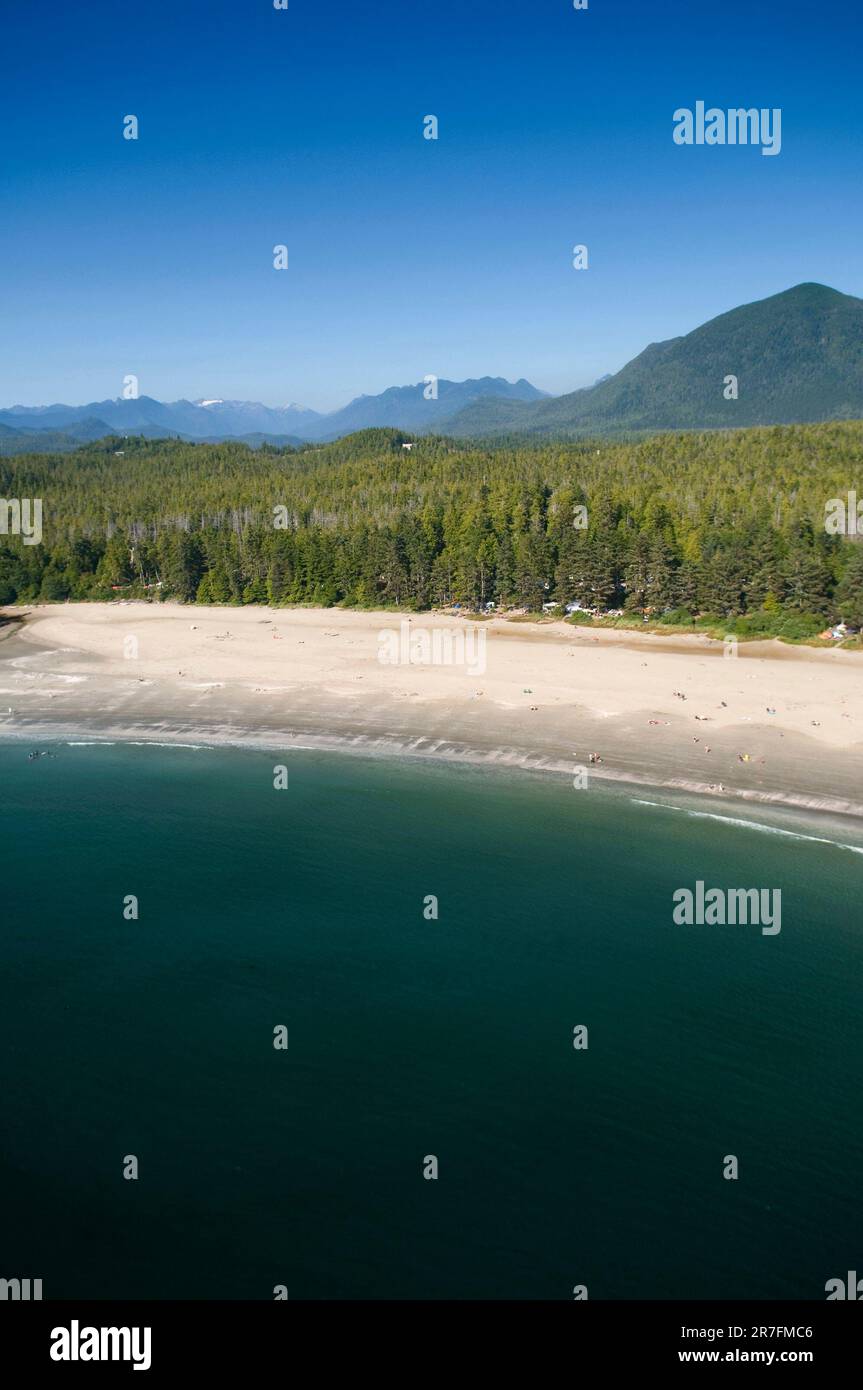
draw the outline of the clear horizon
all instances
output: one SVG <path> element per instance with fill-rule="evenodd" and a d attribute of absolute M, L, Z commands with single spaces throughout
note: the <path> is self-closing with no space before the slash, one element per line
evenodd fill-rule
<path fill-rule="evenodd" d="M 450 0 L 421 13 L 384 0 L 371 18 L 345 1 L 243 10 L 223 0 L 200 9 L 154 0 L 118 17 L 104 0 L 82 12 L 18 10 L 6 21 L 9 50 L 39 54 L 41 83 L 12 69 L 0 95 L 7 210 L 0 233 L 0 267 L 7 328 L 0 354 L 2 408 L 116 399 L 128 374 L 138 377 L 139 393 L 163 401 L 221 398 L 334 411 L 352 399 L 425 378 L 520 377 L 554 395 L 591 385 L 654 343 L 681 335 L 728 310 L 810 280 L 863 296 L 856 231 L 863 209 L 856 138 L 856 17 L 845 4 L 811 5 L 791 0 L 777 26 L 775 8 L 732 0 L 718 22 L 678 0 L 653 8 L 631 0 L 591 0 L 589 8 L 480 0 L 467 12 Z M 782 152 L 766 160 L 759 148 L 680 147 L 673 139 L 673 114 L 704 100 L 720 108 L 751 107 L 782 111 Z M 572 269 L 573 246 L 589 247 L 589 270 Z M 273 270 L 275 245 L 289 247 L 289 269 Z M 139 120 L 138 140 L 123 139 L 124 116 Z M 438 140 L 422 137 L 428 114 L 439 118 Z"/>

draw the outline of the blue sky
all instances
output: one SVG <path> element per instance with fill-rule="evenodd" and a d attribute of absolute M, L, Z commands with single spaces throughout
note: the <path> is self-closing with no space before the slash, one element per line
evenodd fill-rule
<path fill-rule="evenodd" d="M 219 397 L 335 408 L 351 397 L 425 377 L 523 376 L 558 394 L 616 370 L 651 341 L 675 336 L 734 306 L 812 279 L 862 297 L 863 143 L 860 138 L 859 67 L 863 22 L 856 2 L 797 0 L 592 0 L 578 13 L 569 0 L 293 0 L 283 12 L 266 0 L 160 0 L 44 7 L 19 1 L 4 11 L 4 78 L 0 91 L 3 216 L 0 220 L 0 406 L 117 397 L 127 373 L 138 375 L 141 392 L 161 399 Z M 782 152 L 770 159 L 751 147 L 679 147 L 672 140 L 672 113 L 701 99 L 718 107 L 782 107 Z M 590 270 L 572 270 L 573 244 L 589 245 Z M 134 113 L 141 123 L 137 142 L 122 139 L 123 116 Z M 276 243 L 289 246 L 289 270 L 271 268 Z M 439 140 L 423 139 L 423 116 L 439 117 Z"/>

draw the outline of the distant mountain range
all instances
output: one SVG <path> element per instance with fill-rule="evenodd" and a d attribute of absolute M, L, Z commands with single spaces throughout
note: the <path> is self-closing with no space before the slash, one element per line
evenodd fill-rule
<path fill-rule="evenodd" d="M 425 383 L 391 388 L 376 396 L 360 396 L 338 411 L 324 414 L 293 404 L 282 407 L 268 407 L 258 403 L 212 399 L 163 403 L 145 395 L 129 400 L 120 398 L 76 406 L 58 404 L 34 407 L 17 406 L 0 411 L 0 452 L 19 452 L 29 449 L 68 447 L 110 434 L 142 434 L 149 437 L 177 436 L 206 443 L 231 438 L 253 443 L 268 442 L 291 443 L 328 441 L 365 428 L 387 426 L 413 431 L 443 430 L 448 420 L 471 404 L 486 398 L 526 403 L 544 400 L 545 394 L 523 379 L 513 384 L 502 378 L 487 377 L 458 383 L 440 378 L 433 387 Z"/>
<path fill-rule="evenodd" d="M 53 405 L 0 410 L 0 453 L 71 448 L 111 433 L 163 437 L 169 434 L 209 443 L 231 438 L 251 444 L 325 442 L 365 428 L 394 427 L 415 433 L 436 432 L 459 437 L 522 434 L 564 437 L 812 422 L 863 417 L 863 301 L 819 284 L 807 283 L 721 315 L 684 336 L 651 345 L 614 375 L 601 378 L 591 387 L 553 398 L 522 379 L 514 383 L 491 377 L 456 382 L 440 379 L 430 400 L 425 383 L 391 388 L 376 396 L 359 396 L 341 409 L 324 415 L 294 404 L 273 408 L 252 402 L 217 400 L 160 402 L 149 397 L 103 401 L 82 406 Z"/>

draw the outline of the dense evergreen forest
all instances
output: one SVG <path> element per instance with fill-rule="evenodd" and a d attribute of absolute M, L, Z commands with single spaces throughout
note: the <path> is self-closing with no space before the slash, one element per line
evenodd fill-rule
<path fill-rule="evenodd" d="M 424 609 L 458 602 L 477 609 L 490 602 L 536 610 L 551 599 L 599 611 L 621 608 L 687 621 L 690 614 L 738 621 L 738 630 L 805 636 L 837 618 L 863 624 L 863 544 L 824 531 L 825 503 L 856 488 L 863 498 L 863 422 L 839 422 L 724 432 L 665 434 L 629 443 L 527 443 L 522 439 L 483 445 L 430 436 L 413 440 L 395 430 L 367 430 L 329 445 L 252 450 L 237 443 L 195 444 L 175 440 L 105 439 L 68 454 L 28 454 L 0 460 L 0 498 L 43 499 L 43 543 L 26 546 L 20 537 L 0 535 L 0 603 L 150 596 L 202 603 L 398 605 Z"/>

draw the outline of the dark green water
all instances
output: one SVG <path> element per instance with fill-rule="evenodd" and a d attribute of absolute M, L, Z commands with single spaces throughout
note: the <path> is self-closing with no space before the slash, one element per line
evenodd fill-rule
<path fill-rule="evenodd" d="M 28 764 L 24 745 L 0 745 L 2 1156 L 0 1160 L 0 1275 L 43 1278 L 45 1297 L 268 1297 L 282 1283 L 294 1298 L 563 1298 L 584 1283 L 592 1297 L 824 1297 L 825 1280 L 863 1266 L 860 1202 L 863 1072 L 863 855 L 633 803 L 629 791 L 582 791 L 527 775 L 293 752 L 288 792 L 272 790 L 273 753 L 55 745 L 57 757 Z M 768 938 L 756 926 L 674 926 L 671 894 L 701 878 L 711 885 L 782 888 L 782 931 Z M 574 1025 L 589 1026 L 589 1050 L 572 1050 Z M 123 898 L 139 897 L 140 921 L 123 920 Z M 124 1155 L 139 1157 L 139 1180 L 122 1179 Z M 289 1027 L 289 1051 L 273 1050 L 273 1028 Z M 438 1156 L 439 1180 L 423 1180 L 423 1157 Z M 425 895 L 439 897 L 439 921 L 423 919 Z M 726 1154 L 739 1157 L 739 1180 L 722 1178 Z"/>

